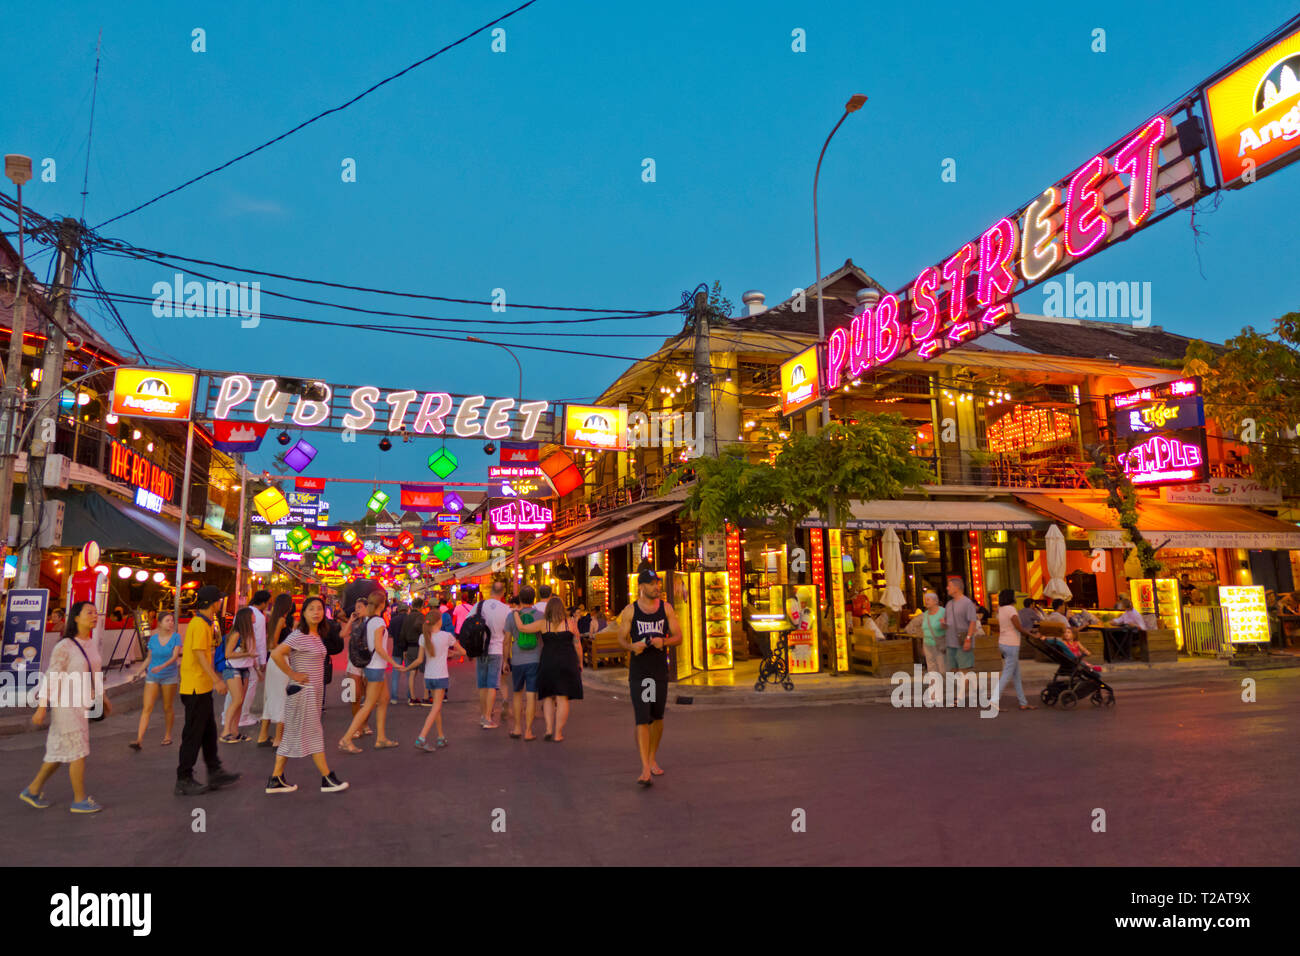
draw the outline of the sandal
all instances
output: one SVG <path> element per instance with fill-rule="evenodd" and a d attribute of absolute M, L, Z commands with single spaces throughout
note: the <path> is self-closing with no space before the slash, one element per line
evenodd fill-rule
<path fill-rule="evenodd" d="M 377 740 L 374 746 L 374 749 L 385 749 L 397 747 L 399 746 L 398 742 L 390 740 Z"/>
<path fill-rule="evenodd" d="M 522 734 L 515 732 L 511 731 L 508 736 L 512 739 L 520 739 L 522 736 Z"/>
<path fill-rule="evenodd" d="M 162 746 L 166 746 L 170 745 L 174 742 L 171 737 L 167 737 L 162 740 L 161 743 Z"/>
<path fill-rule="evenodd" d="M 363 752 L 349 742 L 346 746 L 343 742 L 339 742 L 337 746 L 340 752 L 352 754 L 359 754 Z"/>
<path fill-rule="evenodd" d="M 1034 705 L 1025 704 L 1019 706 L 1019 710 L 1023 711 L 1030 710 L 1039 709 Z"/>

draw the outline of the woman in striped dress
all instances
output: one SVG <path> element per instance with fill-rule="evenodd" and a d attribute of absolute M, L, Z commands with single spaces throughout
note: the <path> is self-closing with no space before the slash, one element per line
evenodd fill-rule
<path fill-rule="evenodd" d="M 290 680 L 285 707 L 283 737 L 278 749 L 273 773 L 266 787 L 266 793 L 288 793 L 297 790 L 283 777 L 288 758 L 311 756 L 322 777 L 321 792 L 336 792 L 349 788 L 329 769 L 324 753 L 324 741 L 321 717 L 326 649 L 323 639 L 325 610 L 322 598 L 314 596 L 305 599 L 297 627 L 272 653 L 271 660 Z"/>

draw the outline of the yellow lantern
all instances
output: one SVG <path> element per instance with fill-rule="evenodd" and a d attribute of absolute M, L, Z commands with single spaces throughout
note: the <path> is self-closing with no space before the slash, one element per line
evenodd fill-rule
<path fill-rule="evenodd" d="M 275 487 L 271 487 L 254 496 L 254 503 L 257 510 L 268 523 L 272 524 L 289 515 L 290 507 L 284 495 Z"/>

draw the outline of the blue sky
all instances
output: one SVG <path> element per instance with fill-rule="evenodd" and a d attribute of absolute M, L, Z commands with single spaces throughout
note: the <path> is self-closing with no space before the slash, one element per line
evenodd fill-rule
<path fill-rule="evenodd" d="M 1261 0 L 1238 12 L 1200 1 L 1175 4 L 985 5 L 749 2 L 612 4 L 541 1 L 506 22 L 506 53 L 484 33 L 292 137 L 102 231 L 142 247 L 335 281 L 477 299 L 503 287 L 509 301 L 635 309 L 669 308 L 699 282 L 718 279 L 738 308 L 743 289 L 760 288 L 772 304 L 813 279 L 810 196 L 816 154 L 850 93 L 867 93 L 869 104 L 845 123 L 827 154 L 820 187 L 823 272 L 850 258 L 894 289 L 1186 91 L 1292 15 L 1294 2 Z M 339 103 L 517 4 L 515 2 L 327 4 L 323 3 L 127 4 L 47 3 L 8 47 L 10 95 L 0 120 L 0 148 L 57 161 L 57 183 L 31 182 L 24 198 L 44 216 L 79 215 L 97 30 L 104 41 L 85 218 L 93 226 Z M 1197 213 L 1198 242 L 1184 212 L 1076 268 L 1076 279 L 1150 281 L 1154 324 L 1216 340 L 1300 307 L 1294 219 L 1278 212 L 1300 208 L 1300 169 L 1288 168 Z M 500 348 L 269 322 L 244 330 L 235 319 L 155 318 L 146 304 L 120 307 L 144 352 L 197 366 L 469 393 L 514 394 L 515 366 Z M 616 360 L 532 353 L 525 359 L 524 396 L 558 400 L 594 397 L 626 364 Z M 425 442 L 380 453 L 369 438 L 346 446 L 329 437 L 308 474 L 424 480 Z M 502 336 L 504 340 L 642 356 L 681 323 L 670 317 L 553 329 L 582 337 Z M 109 290 L 144 295 L 174 270 L 100 256 L 99 273 Z M 335 485 L 327 495 L 339 518 L 359 511 L 365 487 Z M 262 296 L 262 311 L 336 319 L 346 314 Z M 450 443 L 467 464 L 454 478 L 480 478 L 488 461 L 476 442 Z M 454 319 L 495 317 L 487 309 L 423 302 L 409 309 Z M 341 182 L 342 159 L 356 159 L 357 182 Z M 941 182 L 940 163 L 956 159 L 957 182 Z M 206 53 L 191 52 L 193 28 L 206 30 Z M 1106 53 L 1090 51 L 1096 27 L 1106 29 Z M 805 30 L 807 53 L 792 52 L 792 30 Z M 641 181 L 644 158 L 655 159 L 656 183 Z M 332 291 L 320 297 L 371 305 L 365 298 Z M 1041 311 L 1041 292 L 1029 292 L 1020 308 Z M 265 280 L 262 288 L 316 294 Z"/>

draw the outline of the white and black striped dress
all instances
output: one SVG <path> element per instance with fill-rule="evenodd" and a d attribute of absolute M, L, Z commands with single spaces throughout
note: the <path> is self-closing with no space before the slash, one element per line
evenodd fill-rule
<path fill-rule="evenodd" d="M 318 636 L 294 630 L 284 641 L 291 647 L 288 662 L 291 670 L 308 673 L 309 681 L 300 692 L 287 697 L 284 716 L 284 734 L 277 755 L 291 758 L 303 757 L 324 751 L 324 740 L 321 719 L 321 702 L 323 698 L 325 647 Z"/>

